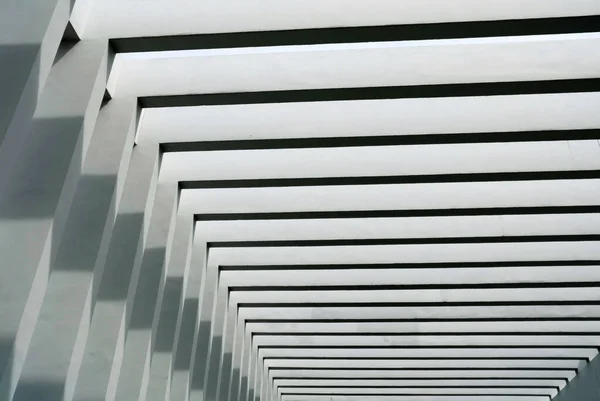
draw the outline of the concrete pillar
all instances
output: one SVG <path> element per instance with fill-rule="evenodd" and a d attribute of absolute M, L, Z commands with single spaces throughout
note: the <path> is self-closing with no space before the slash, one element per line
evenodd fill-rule
<path fill-rule="evenodd" d="M 243 332 L 238 324 L 237 306 L 230 303 L 228 315 L 228 325 L 231 320 L 230 316 L 234 316 L 233 322 L 234 328 L 233 353 L 231 375 L 228 394 L 227 401 L 239 401 L 242 373 L 243 345 Z"/>
<path fill-rule="evenodd" d="M 144 246 L 154 202 L 159 161 L 158 146 L 135 146 L 131 159 L 125 184 L 125 191 L 120 202 L 104 270 L 94 291 L 92 319 L 76 386 L 74 397 L 76 401 L 103 400 L 114 400 L 117 381 L 121 368 L 128 317 L 130 316 L 142 260 Z"/>
<path fill-rule="evenodd" d="M 207 264 L 205 260 L 205 265 L 194 265 L 193 268 L 205 269 L 205 275 L 201 285 L 200 308 L 198 327 L 194 341 L 194 349 L 192 362 L 190 368 L 190 401 L 204 401 L 205 397 L 205 385 L 206 375 L 208 371 L 208 359 L 210 350 L 212 343 L 213 324 L 212 320 L 214 313 L 214 307 L 216 303 L 218 280 L 218 266 Z M 219 337 L 218 341 L 222 341 Z"/>
<path fill-rule="evenodd" d="M 178 212 L 176 219 L 175 234 L 165 280 L 161 308 L 156 326 L 153 331 L 154 337 L 146 400 L 151 401 L 163 401 L 167 399 L 171 381 L 171 371 L 174 358 L 174 352 L 178 329 L 181 325 L 181 317 L 185 299 L 185 288 L 190 281 L 188 277 L 191 257 L 191 249 L 193 237 L 193 216 Z M 196 304 L 198 299 L 196 295 Z"/>
<path fill-rule="evenodd" d="M 0 191 L 12 164 L 16 161 L 17 152 L 26 137 L 24 132 L 30 124 L 69 18 L 70 8 L 70 0 L 4 0 L 2 4 L 2 11 L 0 15 L 0 65 L 2 69 L 0 76 L 0 86 L 2 94 L 0 98 Z"/>
<path fill-rule="evenodd" d="M 593 360 L 579 370 L 578 374 L 563 388 L 553 400 L 556 401 L 597 401 L 600 397 L 600 357 L 596 356 Z"/>
<path fill-rule="evenodd" d="M 122 401 L 145 399 L 150 364 L 152 336 L 156 310 L 159 309 L 162 300 L 161 285 L 163 281 L 164 269 L 171 251 L 178 195 L 178 187 L 176 182 L 159 182 L 154 202 L 152 215 L 143 253 L 143 257 L 127 330 L 122 364 L 117 386 L 115 400 Z"/>
<path fill-rule="evenodd" d="M 221 372 L 225 338 L 224 328 L 227 320 L 225 316 L 227 311 L 228 289 L 218 278 L 219 275 L 218 266 L 213 266 L 209 264 L 209 268 L 216 270 L 217 281 L 214 286 L 217 288 L 213 302 L 213 308 L 211 320 L 211 333 L 208 346 L 208 351 L 205 363 L 206 369 L 204 380 L 204 399 L 207 401 L 217 401 L 217 395 L 219 387 L 219 377 Z M 200 359 L 197 363 L 204 363 Z M 212 284 L 207 281 L 207 285 Z"/>
<path fill-rule="evenodd" d="M 137 101 L 132 98 L 112 100 L 100 110 L 96 127 L 90 146 L 93 151 L 85 158 L 81 174 L 60 245 L 52 265 L 45 295 L 23 371 L 19 380 L 14 400 L 29 401 L 33 399 L 55 400 L 60 401 L 71 396 L 77 371 L 69 371 L 70 361 L 81 357 L 87 334 L 86 328 L 91 316 L 91 286 L 95 268 L 101 268 L 106 257 L 114 223 L 117 204 L 123 189 L 124 179 L 131 154 L 136 125 Z"/>
<path fill-rule="evenodd" d="M 62 46 L 59 52 L 59 58 L 52 68 L 29 130 L 20 133 L 26 137 L 0 193 L 0 255 L 4 268 L 0 269 L 0 283 L 11 283 L 0 287 L 0 355 L 0 394 L 12 394 L 19 376 L 39 312 L 48 281 L 51 262 L 55 259 L 82 169 L 83 162 L 101 103 L 106 82 L 108 47 L 106 41 L 94 41 Z"/>
<path fill-rule="evenodd" d="M 224 314 L 224 325 L 222 330 L 223 334 L 223 348 L 221 354 L 221 359 L 219 367 L 218 387 L 216 399 L 222 401 L 228 401 L 232 378 L 233 359 L 236 324 L 237 322 L 235 309 L 229 307 L 228 294 L 226 290 L 225 298 L 226 306 Z"/>
<path fill-rule="evenodd" d="M 196 341 L 200 327 L 199 315 L 201 306 L 200 301 L 203 291 L 203 284 L 205 280 L 206 252 L 206 244 L 193 241 L 189 273 L 189 278 L 185 290 L 185 297 L 180 315 L 177 320 L 175 337 L 176 341 L 173 348 L 173 362 L 170 388 L 170 396 L 166 399 L 175 401 L 188 400 L 190 391 L 194 362 L 194 357 L 196 349 Z"/>
<path fill-rule="evenodd" d="M 237 332 L 239 332 L 242 339 L 242 355 L 241 360 L 240 379 L 238 396 L 237 400 L 232 400 L 234 401 L 241 400 L 245 401 L 248 399 L 249 383 L 249 369 L 250 347 L 250 342 L 246 339 L 247 335 L 245 331 L 245 325 L 243 320 L 238 316 L 238 326 Z"/>

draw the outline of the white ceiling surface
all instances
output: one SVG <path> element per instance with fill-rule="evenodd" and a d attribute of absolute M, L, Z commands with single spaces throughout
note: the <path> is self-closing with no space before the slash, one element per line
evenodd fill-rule
<path fill-rule="evenodd" d="M 348 269 L 343 271 L 327 269 L 312 271 L 308 275 L 306 270 L 256 271 L 245 271 L 241 270 L 221 272 L 220 279 L 225 285 L 237 287 L 270 286 L 296 287 L 311 286 L 339 286 L 376 285 L 380 286 L 389 285 L 405 286 L 422 284 L 455 285 L 507 284 L 587 282 L 591 283 L 600 282 L 600 264 L 595 266 L 555 266 L 533 267 L 523 266 L 494 268 L 490 267 L 453 269 L 447 268 L 388 268 Z"/>
<path fill-rule="evenodd" d="M 270 304 L 274 306 L 280 303 L 310 304 L 317 303 L 355 304 L 364 303 L 428 304 L 479 303 L 496 303 L 500 305 L 509 302 L 534 303 L 569 302 L 592 303 L 597 302 L 599 288 L 562 287 L 560 288 L 529 288 L 525 290 L 518 288 L 486 288 L 464 289 L 414 289 L 392 290 L 346 290 L 342 291 L 320 290 L 312 290 L 246 291 L 237 290 L 230 293 L 230 299 L 233 304 L 247 303 Z"/>
<path fill-rule="evenodd" d="M 503 348 L 471 349 L 452 348 L 440 349 L 433 349 L 429 348 L 417 349 L 393 348 L 389 349 L 381 348 L 358 348 L 350 349 L 328 348 L 303 349 L 291 348 L 267 348 L 259 350 L 259 356 L 264 357 L 277 357 L 316 358 L 324 356 L 331 358 L 357 358 L 366 359 L 371 358 L 392 360 L 396 358 L 404 359 L 417 357 L 436 359 L 472 358 L 477 359 L 484 355 L 486 359 L 503 358 L 542 358 L 546 357 L 582 359 L 594 357 L 597 353 L 596 349 L 586 348 Z M 294 380 L 289 380 L 290 384 Z"/>
<path fill-rule="evenodd" d="M 81 34 L 83 38 L 153 36 L 185 34 L 332 27 L 465 21 L 534 18 L 588 15 L 600 14 L 600 0 L 485 0 L 457 0 L 450 2 L 443 0 L 374 0 L 367 2 L 349 2 L 345 0 L 231 0 L 227 2 L 216 0 L 199 1 L 195 0 L 95 0 L 91 6 L 86 23 Z"/>
<path fill-rule="evenodd" d="M 421 263 L 523 261 L 553 261 L 600 260 L 600 241 L 558 242 L 542 242 L 522 243 L 518 242 L 494 243 L 423 244 L 381 245 L 370 245 L 358 246 L 350 245 L 333 247 L 329 246 L 238 248 L 216 248 L 209 250 L 208 263 L 223 266 L 298 265 L 317 265 L 340 264 L 354 265 L 378 263 Z"/>
<path fill-rule="evenodd" d="M 393 396 L 399 394 L 426 394 L 439 395 L 466 394 L 470 395 L 493 394 L 536 395 L 542 395 L 553 396 L 557 394 L 556 389 L 507 388 L 484 388 L 486 389 L 472 388 L 432 388 L 422 389 L 411 387 L 394 388 L 390 389 L 385 388 L 365 389 L 356 389 L 348 387 L 338 388 L 320 388 L 303 387 L 299 388 L 291 388 L 279 389 L 280 393 L 289 394 L 346 394 L 375 395 L 373 396 L 388 395 Z"/>
<path fill-rule="evenodd" d="M 531 379 L 523 383 L 523 381 L 511 379 L 484 379 L 476 381 L 465 379 L 449 379 L 436 381 L 433 383 L 429 380 L 407 379 L 357 379 L 352 381 L 351 386 L 396 386 L 400 387 L 407 386 L 433 386 L 442 387 L 447 386 L 451 387 L 456 386 L 470 386 L 477 384 L 480 386 L 513 386 L 517 387 L 524 384 L 533 386 L 548 387 L 558 387 L 564 384 L 564 380 L 546 379 Z M 273 380 L 277 386 L 301 386 L 312 381 L 320 386 L 344 386 L 349 384 L 347 380 L 337 379 L 284 379 L 277 378 Z"/>
<path fill-rule="evenodd" d="M 205 214 L 367 211 L 416 211 L 417 216 L 376 218 L 333 218 L 197 221 L 194 239 L 210 244 L 207 268 L 230 267 L 220 272 L 220 285 L 232 287 L 229 304 L 239 307 L 239 318 L 264 362 L 283 401 L 514 401 L 546 401 L 590 358 L 596 357 L 600 341 L 600 265 L 577 265 L 577 261 L 600 261 L 600 240 L 536 240 L 532 242 L 486 242 L 485 237 L 600 235 L 600 213 L 581 213 L 417 217 L 419 211 L 442 209 L 460 215 L 460 209 L 599 206 L 600 178 L 577 179 L 569 173 L 600 170 L 600 142 L 596 140 L 475 143 L 284 149 L 196 151 L 164 153 L 161 166 L 161 180 L 196 181 L 197 188 L 181 189 L 181 213 Z M 107 85 L 111 96 L 201 95 L 218 93 L 600 78 L 600 32 L 528 36 L 231 48 L 117 54 Z M 271 139 L 431 135 L 512 132 L 600 129 L 600 92 L 301 102 L 144 108 L 136 140 L 138 144 Z M 75 8 L 75 27 L 83 39 L 138 37 L 294 29 L 600 15 L 600 0 L 374 0 L 367 2 L 340 0 L 147 0 L 79 0 Z M 555 179 L 455 182 L 355 185 L 253 187 L 201 188 L 203 181 L 335 178 L 445 175 L 556 172 Z M 424 243 L 389 245 L 290 244 L 297 241 L 419 239 Z M 482 243 L 435 243 L 437 239 L 481 237 Z M 490 262 L 522 264 L 517 266 L 489 267 Z M 281 246 L 256 241 L 287 241 Z M 428 262 L 426 268 L 405 267 Z M 434 265 L 456 263 L 455 268 Z"/>
<path fill-rule="evenodd" d="M 211 213 L 265 213 L 374 210 L 417 210 L 440 209 L 491 208 L 558 206 L 590 206 L 597 205 L 600 198 L 600 179 L 595 179 L 579 180 L 518 181 L 486 182 L 405 184 L 304 187 L 195 189 L 187 189 L 182 191 L 180 206 L 182 210 L 200 214 Z"/>
<path fill-rule="evenodd" d="M 600 72 L 600 33 L 491 38 L 316 45 L 174 51 L 117 54 L 108 83 L 108 90 L 114 96 L 150 96 L 207 93 L 265 91 L 378 86 L 399 86 L 410 85 L 567 79 L 596 77 Z"/>
<path fill-rule="evenodd" d="M 308 240 L 397 239 L 519 236 L 558 235 L 574 235 L 597 234 L 600 226 L 600 214 L 585 213 L 575 214 L 471 216 L 404 217 L 394 218 L 313 219 L 297 220 L 288 219 L 278 220 L 246 220 L 200 221 L 196 222 L 195 240 L 209 243 L 247 241 Z"/>
<path fill-rule="evenodd" d="M 334 306 L 309 306 L 289 308 L 272 305 L 259 307 L 245 306 L 240 306 L 240 315 L 245 319 L 276 320 L 328 320 L 363 319 L 368 318 L 381 320 L 383 319 L 430 320 L 482 318 L 495 319 L 519 319 L 528 318 L 532 319 L 559 318 L 589 318 L 598 319 L 600 315 L 600 306 L 596 305 L 495 305 L 473 306 L 422 306 L 418 308 L 407 306 L 373 306 L 357 304 L 344 307 Z"/>
<path fill-rule="evenodd" d="M 294 401 L 298 400 L 303 401 L 352 401 L 356 400 L 367 401 L 382 401 L 392 399 L 396 401 L 488 401 L 548 401 L 548 396 L 533 396 L 525 395 L 521 396 L 515 395 L 386 395 L 344 395 L 290 395 L 284 394 L 281 399 L 284 401 Z"/>
<path fill-rule="evenodd" d="M 276 374 L 271 377 L 291 378 L 295 377 L 300 378 L 312 378 L 316 377 L 323 378 L 369 378 L 408 379 L 429 378 L 441 382 L 443 378 L 464 379 L 488 379 L 493 377 L 512 378 L 523 378 L 523 370 L 458 370 L 454 371 L 430 369 L 425 371 L 407 370 L 354 370 L 350 371 L 306 369 L 278 369 Z M 565 378 L 572 379 L 575 375 L 574 370 L 529 370 L 526 377 L 533 378 L 548 379 Z"/>
<path fill-rule="evenodd" d="M 475 143 L 431 145 L 377 146 L 299 149 L 168 152 L 162 157 L 161 174 L 164 179 L 183 181 L 294 178 L 383 176 L 402 175 L 466 174 L 481 173 L 554 171 L 592 170 L 600 168 L 600 143 L 596 140 L 494 143 Z"/>
<path fill-rule="evenodd" d="M 452 335 L 396 335 L 392 334 L 357 336 L 321 335 L 296 336 L 283 334 L 275 335 L 268 335 L 258 334 L 253 337 L 254 346 L 307 346 L 329 346 L 333 345 L 351 347 L 374 346 L 409 346 L 432 347 L 484 347 L 507 346 L 529 346 L 533 347 L 560 346 L 593 346 L 598 347 L 600 343 L 600 336 L 588 335 L 498 335 L 467 335 L 462 334 Z"/>
<path fill-rule="evenodd" d="M 246 322 L 246 328 L 252 333 L 322 333 L 329 334 L 342 333 L 346 334 L 357 333 L 378 333 L 385 334 L 408 333 L 461 333 L 512 332 L 516 334 L 540 331 L 554 333 L 577 333 L 600 332 L 600 321 L 543 321 L 537 322 L 532 321 L 528 322 L 358 322 L 354 323 L 342 322 L 329 323 L 313 322 L 300 322 L 296 323 L 280 322 Z"/>
<path fill-rule="evenodd" d="M 600 102 L 600 92 L 585 93 L 517 95 L 474 97 L 364 100 L 260 104 L 176 107 L 144 109 L 138 129 L 137 143 L 150 142 L 190 142 L 216 140 L 270 139 L 277 138 L 310 138 L 459 133 L 477 133 L 515 131 L 571 129 L 592 129 L 600 127 L 600 115 L 597 111 L 597 106 Z"/>

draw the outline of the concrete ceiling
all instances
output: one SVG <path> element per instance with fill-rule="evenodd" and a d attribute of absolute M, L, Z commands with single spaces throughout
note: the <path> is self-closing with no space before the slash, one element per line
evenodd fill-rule
<path fill-rule="evenodd" d="M 237 369 L 265 399 L 288 401 L 410 400 L 545 401 L 556 394 L 600 348 L 600 141 L 600 35 L 597 24 L 600 0 L 454 0 L 299 1 L 78 0 L 71 22 L 82 39 L 110 38 L 116 52 L 106 88 L 112 98 L 137 97 L 142 107 L 136 143 L 162 145 L 160 181 L 180 184 L 179 215 L 195 216 L 194 250 L 181 258 L 190 263 L 189 278 L 200 294 L 200 323 L 210 327 L 204 337 L 208 372 Z"/>

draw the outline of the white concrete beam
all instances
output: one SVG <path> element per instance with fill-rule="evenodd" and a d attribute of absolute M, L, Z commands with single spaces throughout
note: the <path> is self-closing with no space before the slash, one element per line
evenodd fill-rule
<path fill-rule="evenodd" d="M 107 89 L 115 96 L 164 96 L 185 94 L 320 89 L 327 88 L 399 86 L 461 83 L 595 78 L 600 68 L 600 57 L 595 49 L 600 46 L 600 34 L 594 33 L 560 35 L 539 35 L 535 36 L 364 43 L 212 49 L 117 54 Z"/>
<path fill-rule="evenodd" d="M 325 3 L 316 0 L 279 2 L 266 0 L 255 0 L 244 2 L 232 7 L 216 2 L 199 3 L 193 0 L 179 0 L 176 7 L 169 7 L 171 3 L 159 1 L 148 4 L 136 2 L 113 0 L 95 1 L 85 33 L 85 37 L 125 37 L 244 31 L 373 25 L 408 24 L 417 23 L 509 19 L 535 18 L 599 14 L 600 6 L 596 0 L 509 0 L 488 0 L 484 8 L 475 0 L 461 0 L 450 3 L 441 3 L 435 0 L 410 0 L 399 2 L 392 0 L 376 0 L 368 4 L 350 6 L 342 0 L 331 0 Z"/>
<path fill-rule="evenodd" d="M 259 350 L 259 357 L 294 358 L 362 358 L 387 358 L 391 359 L 422 358 L 430 359 L 441 358 L 479 358 L 483 357 L 491 359 L 496 358 L 504 359 L 513 358 L 568 358 L 591 359 L 599 353 L 595 348 L 482 348 L 477 349 L 465 348 L 444 348 L 440 349 L 426 348 L 353 348 L 347 349 L 341 348 L 264 348 Z"/>
<path fill-rule="evenodd" d="M 593 170 L 600 168 L 600 147 L 595 139 L 574 141 L 526 142 L 383 146 L 295 149 L 170 152 L 164 153 L 161 172 L 167 178 L 179 181 L 269 179 L 344 177 L 470 174 L 508 172 L 527 172 Z"/>
<path fill-rule="evenodd" d="M 564 206 L 597 206 L 600 195 L 600 179 L 582 179 L 577 180 L 505 181 L 497 182 L 428 183 L 377 185 L 360 185 L 305 187 L 199 189 L 186 189 L 182 191 L 181 206 L 184 210 L 199 214 L 224 213 L 266 213 L 389 210 L 413 210 L 483 208 L 553 207 Z"/>
<path fill-rule="evenodd" d="M 565 384 L 563 380 L 551 379 L 478 379 L 474 378 L 470 379 L 440 379 L 436 380 L 416 379 L 353 379 L 350 381 L 347 379 L 277 379 L 274 380 L 275 385 L 284 387 L 293 386 L 293 387 L 313 385 L 338 387 L 339 386 L 358 387 L 362 386 L 369 387 L 386 387 L 390 386 L 405 387 L 462 387 L 480 386 L 483 387 L 517 387 L 521 386 L 546 387 L 561 387 Z"/>
<path fill-rule="evenodd" d="M 600 127 L 600 118 L 594 105 L 600 101 L 600 93 L 585 93 L 471 97 L 340 101 L 214 106 L 199 106 L 145 109 L 141 121 L 137 141 L 163 142 L 216 141 L 230 140 L 339 137 L 459 133 L 469 133 L 569 129 L 595 129 Z"/>
<path fill-rule="evenodd" d="M 329 306 L 281 307 L 274 305 L 259 307 L 244 306 L 240 307 L 240 316 L 245 319 L 272 320 L 340 320 L 383 319 L 396 320 L 452 320 L 485 318 L 508 319 L 520 319 L 585 318 L 596 319 L 600 318 L 600 305 L 514 305 L 510 306 L 498 305 L 474 306 L 422 306 L 418 308 L 410 306 L 373 306 L 357 304 L 349 306 Z"/>
<path fill-rule="evenodd" d="M 596 241 L 562 242 L 512 243 L 444 244 L 374 245 L 352 246 L 265 247 L 255 248 L 212 248 L 209 258 L 211 262 L 221 266 L 250 266 L 273 265 L 293 266 L 298 265 L 319 265 L 338 264 L 355 265 L 379 263 L 414 263 L 477 262 L 486 261 L 490 262 L 511 261 L 551 261 L 596 260 L 600 259 L 600 243 Z"/>
<path fill-rule="evenodd" d="M 378 379 L 427 380 L 430 382 L 438 382 L 442 384 L 442 380 L 455 379 L 474 379 L 478 380 L 494 378 L 513 379 L 521 379 L 524 377 L 537 379 L 568 380 L 572 379 L 576 373 L 572 370 L 529 370 L 525 373 L 521 370 L 442 370 L 430 369 L 422 371 L 410 370 L 345 370 L 291 369 L 279 369 L 275 371 L 271 369 L 270 378 L 306 379 L 330 379 L 334 378 L 339 379 Z"/>
<path fill-rule="evenodd" d="M 318 335 L 296 336 L 279 334 L 281 335 L 254 335 L 253 340 L 255 346 L 291 346 L 295 345 L 326 346 L 344 346 L 349 347 L 376 346 L 420 346 L 431 347 L 435 346 L 452 347 L 477 347 L 514 346 L 535 347 L 539 346 L 552 347 L 572 346 L 579 347 L 597 347 L 600 343 L 600 335 L 576 335 L 572 334 L 556 335 L 468 335 L 396 335 L 392 334 L 363 336 Z"/>

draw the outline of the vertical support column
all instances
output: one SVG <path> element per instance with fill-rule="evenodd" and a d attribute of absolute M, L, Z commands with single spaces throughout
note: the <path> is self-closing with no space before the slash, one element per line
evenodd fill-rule
<path fill-rule="evenodd" d="M 143 256 L 136 290 L 133 298 L 131 312 L 127 329 L 121 372 L 118 377 L 118 381 L 115 399 L 119 401 L 140 400 L 145 374 L 150 365 L 152 330 L 156 309 L 160 308 L 161 296 L 159 296 L 161 283 L 163 281 L 164 269 L 170 255 L 170 247 L 172 243 L 178 195 L 178 185 L 174 182 L 159 182 L 157 189 L 148 233 L 143 252 Z"/>
<path fill-rule="evenodd" d="M 219 385 L 219 378 L 222 359 L 223 347 L 225 339 L 225 334 L 223 330 L 226 323 L 225 315 L 227 310 L 227 288 L 222 281 L 219 280 L 219 270 L 218 266 L 213 266 L 217 271 L 217 289 L 215 299 L 213 303 L 211 335 L 209 342 L 208 354 L 206 360 L 206 371 L 204 379 L 205 400 L 210 401 L 217 401 L 217 396 Z"/>
<path fill-rule="evenodd" d="M 0 255 L 4 268 L 0 269 L 0 283 L 11 283 L 0 287 L 0 376 L 0 395 L 6 396 L 14 391 L 33 332 L 47 284 L 51 262 L 55 259 L 82 167 L 88 144 L 96 121 L 106 84 L 108 46 L 106 41 L 79 42 L 61 49 L 61 57 L 52 68 L 30 127 L 30 131 L 0 192 Z"/>
<path fill-rule="evenodd" d="M 176 220 L 176 226 L 171 255 L 169 259 L 162 300 L 162 304 L 156 325 L 153 329 L 154 336 L 152 356 L 149 375 L 146 401 L 166 401 L 169 391 L 171 376 L 171 368 L 174 358 L 174 352 L 177 335 L 181 322 L 182 309 L 185 301 L 185 290 L 189 281 L 189 271 L 191 256 L 191 250 L 193 238 L 193 217 L 179 211 Z"/>
<path fill-rule="evenodd" d="M 243 334 L 240 332 L 240 328 L 238 324 L 239 317 L 238 316 L 238 309 L 236 304 L 230 302 L 228 316 L 229 322 L 227 323 L 233 325 L 234 329 L 233 351 L 231 377 L 227 401 L 239 401 L 240 387 L 242 375 Z"/>
<path fill-rule="evenodd" d="M 255 363 L 255 381 L 254 400 L 258 401 L 261 400 L 262 392 L 262 365 L 261 361 L 258 356 L 258 347 L 253 346 L 253 350 L 255 350 L 255 359 L 254 357 Z"/>
<path fill-rule="evenodd" d="M 173 350 L 173 361 L 169 400 L 176 401 L 188 401 L 193 371 L 193 355 L 195 355 L 195 342 L 197 338 L 201 308 L 200 300 L 203 295 L 204 290 L 206 258 L 206 243 L 197 239 L 199 233 L 195 232 L 193 242 L 193 249 L 189 271 L 189 279 L 185 291 L 185 297 L 180 315 L 178 317 L 175 336 L 176 340 Z"/>
<path fill-rule="evenodd" d="M 200 299 L 200 312 L 197 331 L 194 341 L 194 350 L 192 363 L 190 369 L 191 386 L 190 391 L 190 401 L 204 401 L 205 391 L 205 382 L 208 366 L 208 358 L 211 344 L 212 330 L 213 324 L 212 319 L 214 312 L 214 306 L 216 302 L 218 279 L 218 266 L 211 264 L 210 257 L 206 265 L 206 276 L 202 283 L 202 293 Z"/>
<path fill-rule="evenodd" d="M 227 289 L 226 287 L 225 302 L 225 307 L 223 312 L 224 316 L 224 326 L 222 330 L 223 334 L 223 348 L 221 354 L 221 359 L 219 368 L 218 387 L 216 399 L 220 401 L 228 401 L 229 397 L 229 391 L 231 384 L 235 334 L 236 320 L 236 312 L 229 307 L 229 298 Z"/>
<path fill-rule="evenodd" d="M 113 400 L 116 389 L 116 381 L 120 372 L 128 317 L 131 310 L 131 303 L 135 294 L 146 236 L 153 206 L 159 163 L 158 145 L 134 147 L 125 185 L 125 191 L 121 200 L 104 270 L 97 289 L 89 333 L 73 399 L 80 401 L 97 400 Z"/>
<path fill-rule="evenodd" d="M 91 285 L 95 270 L 103 267 L 112 233 L 118 201 L 123 189 L 124 179 L 131 154 L 136 124 L 137 101 L 133 98 L 112 100 L 100 110 L 95 132 L 90 144 L 92 151 L 85 159 L 73 202 L 57 254 L 52 264 L 46 293 L 21 377 L 13 400 L 26 401 L 37 399 L 61 401 L 73 393 L 73 378 L 77 372 L 69 371 L 70 361 L 81 357 L 87 332 L 86 328 L 91 317 Z"/>
<path fill-rule="evenodd" d="M 254 401 L 255 397 L 256 377 L 256 363 L 257 355 L 254 349 L 253 339 L 253 335 L 246 329 L 245 330 L 247 333 L 247 344 L 249 345 L 248 374 L 248 386 L 247 401 Z M 245 323 L 243 327 L 246 327 Z"/>
<path fill-rule="evenodd" d="M 60 43 L 69 18 L 70 8 L 70 0 L 4 0 L 2 4 L 2 11 L 0 15 L 0 63 L 2 70 L 0 77 L 0 87 L 2 91 L 0 98 L 0 192 L 11 166 L 15 162 L 18 151 L 26 137 L 25 133 L 29 128 L 34 113 Z"/>
<path fill-rule="evenodd" d="M 237 400 L 232 401 L 246 401 L 248 397 L 249 385 L 249 366 L 250 350 L 250 346 L 245 329 L 244 319 L 238 315 L 237 331 L 242 341 L 242 354 L 240 374 L 240 378 L 239 391 Z"/>

